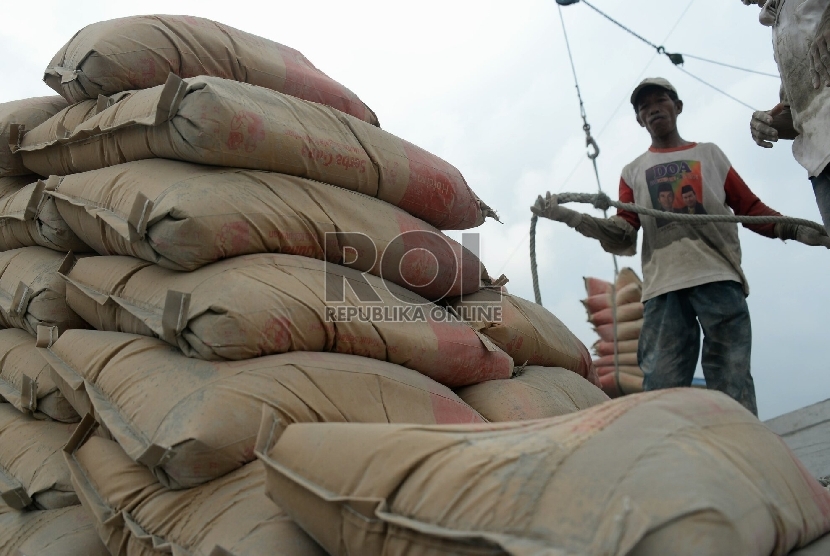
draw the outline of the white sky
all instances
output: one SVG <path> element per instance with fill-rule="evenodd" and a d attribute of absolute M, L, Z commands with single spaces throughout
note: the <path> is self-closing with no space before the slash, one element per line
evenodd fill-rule
<path fill-rule="evenodd" d="M 0 102 L 51 93 L 41 81 L 42 72 L 54 53 L 81 27 L 99 20 L 146 13 L 179 13 L 210 18 L 299 49 L 318 67 L 356 92 L 376 112 L 384 129 L 428 149 L 460 168 L 472 188 L 502 215 L 503 225 L 491 221 L 481 227 L 483 259 L 492 275 L 508 274 L 510 291 L 532 300 L 528 250 L 529 204 L 543 191 L 596 191 L 595 179 L 584 151 L 584 137 L 555 0 L 492 1 L 409 1 L 296 2 L 233 0 L 115 2 L 94 0 L 76 2 L 0 0 L 4 23 L 0 28 Z M 633 86 L 645 75 L 668 77 L 686 104 L 678 123 L 684 139 L 717 142 L 756 194 L 770 206 L 788 215 L 820 220 L 805 170 L 796 164 L 786 143 L 765 151 L 752 143 L 747 127 L 752 112 L 677 71 L 670 63 L 581 4 L 563 8 L 589 119 L 602 150 L 598 160 L 603 187 L 615 197 L 621 168 L 649 147 L 648 135 L 636 123 L 627 99 Z M 760 237 L 742 228 L 744 267 L 752 288 L 749 301 L 754 329 L 753 370 L 762 420 L 830 397 L 830 342 L 827 331 L 830 302 L 824 286 L 830 273 L 830 251 Z M 738 0 L 695 0 L 677 27 L 671 31 L 690 0 L 594 0 L 594 4 L 669 51 L 683 52 L 776 74 L 768 30 L 757 22 L 758 7 L 746 7 Z M 559 223 L 541 221 L 537 241 L 544 303 L 589 346 L 596 340 L 578 300 L 585 296 L 581 277 L 591 275 L 611 279 L 612 259 L 596 244 Z M 684 67 L 757 108 L 770 108 L 777 102 L 778 80 L 717 67 L 689 59 Z M 640 272 L 639 256 L 620 260 Z M 584 204 L 579 209 L 598 214 Z"/>

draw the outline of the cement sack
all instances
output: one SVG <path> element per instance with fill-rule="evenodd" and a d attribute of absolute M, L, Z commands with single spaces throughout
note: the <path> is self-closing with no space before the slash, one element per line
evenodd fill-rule
<path fill-rule="evenodd" d="M 12 328 L 0 330 L 0 399 L 4 399 L 19 411 L 40 419 L 49 418 L 59 421 L 73 423 L 81 419 L 57 387 L 51 376 L 51 368 L 36 348 L 36 340 L 26 331 Z"/>
<path fill-rule="evenodd" d="M 589 315 L 612 307 L 612 299 L 610 293 L 604 293 L 602 294 L 592 295 L 581 301 Z M 631 303 L 639 303 L 641 300 L 642 290 L 642 286 L 638 284 L 628 284 L 622 288 L 617 292 L 616 305 L 620 306 Z"/>
<path fill-rule="evenodd" d="M 567 369 L 528 366 L 511 379 L 493 380 L 459 389 L 457 393 L 466 403 L 475 409 L 490 422 L 518 421 L 547 418 L 575 412 L 610 400 L 599 388 Z"/>
<path fill-rule="evenodd" d="M 132 270 L 122 257 L 91 257 L 79 260 L 67 277 L 67 303 L 83 317 L 96 311 L 91 323 L 101 315 L 100 305 L 113 307 L 116 320 L 101 323 L 104 330 L 153 335 L 179 347 L 187 356 L 210 360 L 241 360 L 291 351 L 329 351 L 358 355 L 407 366 L 451 387 L 512 376 L 512 359 L 463 321 L 454 318 L 444 309 L 400 287 L 355 270 L 304 257 L 276 254 L 255 254 L 223 260 L 189 273 L 172 271 L 134 259 Z M 405 308 L 410 322 L 396 320 Z M 342 294 L 342 303 L 333 299 Z"/>
<path fill-rule="evenodd" d="M 62 457 L 62 449 L 71 436 L 76 426 L 47 420 L 38 420 L 23 414 L 7 403 L 0 403 L 0 505 L 5 504 L 17 510 L 26 508 L 53 509 L 78 504 L 78 499 L 70 483 L 68 470 Z"/>
<path fill-rule="evenodd" d="M 624 366 L 638 365 L 637 352 L 620 353 L 618 352 L 615 362 L 615 356 L 612 354 L 600 357 L 600 358 L 593 361 L 594 366 L 598 368 L 617 365 Z"/>
<path fill-rule="evenodd" d="M 0 326 L 24 329 L 35 337 L 38 325 L 55 326 L 59 332 L 72 328 L 88 328 L 87 324 L 69 308 L 66 302 L 64 281 L 59 275 L 67 270 L 75 260 L 73 256 L 51 250 L 43 247 L 35 246 L 0 252 Z"/>
<path fill-rule="evenodd" d="M 582 342 L 554 315 L 542 306 L 513 295 L 493 289 L 483 289 L 477 293 L 450 300 L 450 306 L 474 328 L 489 338 L 499 347 L 512 357 L 517 365 L 532 365 L 566 368 L 595 383 L 597 379 L 592 368 L 590 354 Z"/>
<path fill-rule="evenodd" d="M 601 295 L 609 293 L 612 291 L 613 287 L 611 283 L 597 278 L 589 277 L 583 277 L 585 288 L 589 296 Z"/>
<path fill-rule="evenodd" d="M 783 441 L 740 405 L 721 393 L 694 389 L 663 390 L 615 400 L 573 414 L 539 421 L 472 426 L 354 425 L 290 425 L 271 452 L 260 455 L 267 467 L 267 493 L 331 554 L 550 554 L 657 555 L 688 556 L 735 554 L 746 556 L 778 556 L 809 543 L 830 529 L 830 494 L 811 477 Z"/>
<path fill-rule="evenodd" d="M 390 364 L 350 355 L 303 352 L 257 358 L 239 362 L 214 363 L 186 357 L 158 339 L 119 333 L 75 330 L 67 332 L 43 353 L 52 365 L 59 385 L 81 413 L 91 412 L 134 460 L 149 467 L 163 484 L 172 488 L 189 488 L 230 472 L 253 459 L 254 442 L 263 419 L 263 403 L 277 416 L 278 430 L 292 422 L 351 421 L 414 423 L 460 423 L 483 422 L 482 418 L 447 388 L 414 371 Z"/>
<path fill-rule="evenodd" d="M 66 107 L 67 103 L 63 98 L 56 96 L 32 98 L 8 102 L 0 104 L 0 177 L 25 175 L 30 173 L 25 167 L 19 154 L 13 154 L 10 149 L 11 139 L 11 125 L 17 125 L 19 130 L 31 129 L 38 126 Z"/>
<path fill-rule="evenodd" d="M 618 323 L 638 320 L 643 318 L 644 310 L 644 303 L 636 302 L 634 303 L 629 303 L 617 306 L 616 315 L 616 319 Z M 612 324 L 614 320 L 614 313 L 611 307 L 595 312 L 589 316 L 588 321 L 595 326 L 606 324 Z"/>
<path fill-rule="evenodd" d="M 617 341 L 623 341 L 639 339 L 640 333 L 642 327 L 643 319 L 638 319 L 640 320 L 618 323 L 616 328 L 617 336 Z M 594 329 L 602 341 L 609 342 L 614 342 L 614 327 L 611 323 L 594 327 Z"/>
<path fill-rule="evenodd" d="M 4 198 L 11 195 L 30 183 L 37 181 L 38 177 L 34 175 L 24 175 L 20 176 L 0 177 L 0 198 Z"/>
<path fill-rule="evenodd" d="M 377 117 L 354 93 L 319 70 L 298 51 L 264 38 L 209 20 L 192 16 L 148 15 L 122 18 L 94 23 L 83 28 L 54 56 L 44 73 L 44 82 L 72 103 L 124 91 L 149 88 L 163 84 L 171 72 L 181 77 L 207 75 L 231 79 L 275 90 L 313 102 L 325 104 L 378 126 Z"/>
<path fill-rule="evenodd" d="M 110 556 L 97 534 L 91 517 L 83 507 L 79 505 L 53 510 L 20 512 L 0 504 L 0 556 Z"/>
<path fill-rule="evenodd" d="M 629 267 L 625 267 L 618 272 L 615 284 L 616 290 L 619 291 L 623 288 L 631 284 L 636 284 L 642 287 L 642 281 L 633 269 Z"/>
<path fill-rule="evenodd" d="M 599 377 L 600 387 L 609 397 L 614 398 L 643 392 L 643 382 L 642 371 L 638 376 L 635 372 L 640 370 L 638 366 L 627 372 L 621 368 L 619 372 L 615 372 L 614 368 L 609 368 L 607 373 L 602 369 L 597 370 L 605 372 Z"/>
<path fill-rule="evenodd" d="M 275 252 L 306 256 L 339 264 L 353 259 L 349 266 L 373 273 L 432 300 L 474 292 L 488 276 L 476 255 L 428 224 L 387 203 L 365 195 L 302 178 L 267 172 L 210 167 L 162 159 L 149 159 L 47 181 L 47 189 L 56 200 L 60 212 L 72 228 L 101 255 L 131 255 L 174 270 L 194 270 L 220 259 L 254 253 Z"/>
<path fill-rule="evenodd" d="M 592 347 L 595 355 L 601 357 L 614 354 L 614 342 L 612 341 L 606 342 L 601 340 L 597 340 Z M 617 353 L 637 353 L 639 340 L 640 339 L 633 340 L 621 341 L 617 342 Z"/>
<path fill-rule="evenodd" d="M 41 175 L 66 175 L 149 158 L 167 158 L 211 165 L 273 171 L 328 183 L 384 200 L 441 229 L 464 229 L 479 226 L 492 211 L 477 198 L 456 168 L 440 158 L 377 127 L 337 111 L 259 87 L 213 77 L 197 77 L 182 81 L 172 73 L 166 84 L 137 92 L 96 114 L 63 136 L 54 134 L 50 121 L 24 135 L 18 142 L 26 167 Z"/>
<path fill-rule="evenodd" d="M 0 251 L 38 245 L 62 252 L 83 252 L 92 250 L 74 234 L 57 210 L 54 198 L 44 195 L 45 184 L 35 178 L 33 182 L 21 187 L 16 187 L 11 191 L 4 191 L 0 183 Z M 10 180 L 16 178 L 0 178 Z"/>
<path fill-rule="evenodd" d="M 200 487 L 177 491 L 164 488 L 146 468 L 132 461 L 115 442 L 98 437 L 91 437 L 79 446 L 75 446 L 81 439 L 68 446 L 67 461 L 72 473 L 72 480 L 84 505 L 93 517 L 99 535 L 113 556 L 171 554 L 175 556 L 211 556 L 216 546 L 225 549 L 218 554 L 237 556 L 289 555 L 294 556 L 324 556 L 325 552 L 309 537 L 277 506 L 264 494 L 265 470 L 258 462 L 253 462 L 230 474 Z"/>

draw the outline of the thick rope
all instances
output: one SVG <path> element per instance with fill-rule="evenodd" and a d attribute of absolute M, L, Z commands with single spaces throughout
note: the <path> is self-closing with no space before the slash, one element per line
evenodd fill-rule
<path fill-rule="evenodd" d="M 558 203 L 567 203 L 571 202 L 588 203 L 601 210 L 606 210 L 611 207 L 672 221 L 693 222 L 720 222 L 750 224 L 774 224 L 781 223 L 794 224 L 812 228 L 824 234 L 826 230 L 823 226 L 810 220 L 785 216 L 751 216 L 699 214 L 673 213 L 644 207 L 630 203 L 624 203 L 612 200 L 604 193 L 591 194 L 585 193 L 562 193 L 557 195 Z"/>
<path fill-rule="evenodd" d="M 536 228 L 538 217 L 535 213 L 531 218 L 530 233 L 530 256 L 533 287 L 536 303 L 541 306 L 542 304 L 537 268 L 535 242 L 536 244 Z"/>

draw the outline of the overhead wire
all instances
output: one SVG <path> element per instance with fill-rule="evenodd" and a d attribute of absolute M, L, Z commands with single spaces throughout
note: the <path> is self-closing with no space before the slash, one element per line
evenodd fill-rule
<path fill-rule="evenodd" d="M 691 55 L 686 55 L 679 53 L 671 53 L 667 51 L 664 46 L 655 44 L 599 9 L 586 0 L 579 0 L 600 15 L 642 42 L 655 49 L 656 53 L 666 55 L 672 63 L 677 69 L 701 83 L 732 100 L 754 111 L 757 110 L 745 102 L 726 92 L 682 67 L 684 63 L 684 56 L 746 72 L 754 73 L 776 78 L 779 77 L 774 75 L 746 68 Z"/>
<path fill-rule="evenodd" d="M 737 70 L 760 75 L 778 79 L 780 79 L 780 75 L 765 72 L 742 67 L 697 56 L 685 53 L 681 53 L 684 58 L 689 58 Z"/>
<path fill-rule="evenodd" d="M 682 67 L 676 66 L 676 69 L 686 74 L 690 77 L 709 87 L 714 90 L 736 102 L 753 111 L 753 112 L 758 110 L 752 106 L 717 87 L 712 84 L 693 74 L 689 72 Z"/>

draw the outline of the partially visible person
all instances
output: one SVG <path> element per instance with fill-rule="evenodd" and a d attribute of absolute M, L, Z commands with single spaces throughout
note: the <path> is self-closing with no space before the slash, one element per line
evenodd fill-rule
<path fill-rule="evenodd" d="M 642 258 L 644 317 L 638 348 L 638 362 L 644 373 L 644 390 L 690 386 L 699 356 L 708 387 L 728 394 L 757 416 L 754 381 L 750 371 L 751 345 L 751 324 L 746 298 L 750 290 L 741 266 L 741 251 L 737 224 L 714 222 L 680 222 L 621 210 L 610 219 L 596 218 L 558 205 L 557 196 L 539 197 L 531 210 L 537 215 L 560 221 L 587 237 L 598 239 L 603 249 L 614 254 L 632 255 L 636 252 L 638 229 L 643 228 Z M 678 188 L 682 196 L 685 185 L 695 184 L 701 196 L 695 199 L 710 214 L 764 216 L 780 215 L 757 198 L 737 173 L 723 152 L 715 144 L 688 142 L 680 136 L 676 122 L 684 107 L 673 85 L 663 78 L 649 78 L 640 83 L 630 95 L 637 121 L 651 136 L 651 147 L 622 170 L 619 201 L 671 213 Z M 764 237 L 798 240 L 805 244 L 830 248 L 830 236 L 804 226 L 780 223 L 744 225 Z M 701 328 L 704 338 L 701 353 Z"/>
<path fill-rule="evenodd" d="M 759 146 L 770 148 L 780 139 L 793 140 L 792 150 L 795 158 L 807 171 L 825 228 L 830 232 L 830 0 L 741 0 L 744 4 L 761 6 L 760 23 L 772 27 L 774 53 L 782 80 L 779 104 L 771 110 L 754 112 L 750 124 L 752 137 Z"/>

